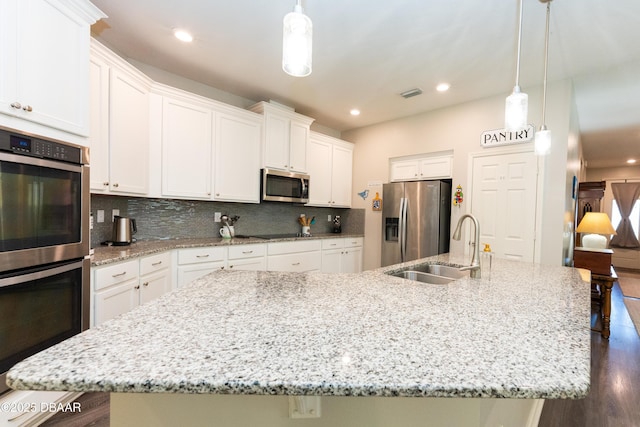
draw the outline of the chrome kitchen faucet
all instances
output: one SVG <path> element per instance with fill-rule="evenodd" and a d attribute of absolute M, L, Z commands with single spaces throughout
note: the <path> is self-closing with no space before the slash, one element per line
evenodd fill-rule
<path fill-rule="evenodd" d="M 481 278 L 481 272 L 479 258 L 479 250 L 480 230 L 479 223 L 477 219 L 474 215 L 470 214 L 464 214 L 459 220 L 453 235 L 453 240 L 460 240 L 461 236 L 461 229 L 462 224 L 466 218 L 470 218 L 473 222 L 475 231 L 474 236 L 473 249 L 473 253 L 470 266 L 465 267 L 461 268 L 461 270 L 470 270 L 470 278 Z"/>

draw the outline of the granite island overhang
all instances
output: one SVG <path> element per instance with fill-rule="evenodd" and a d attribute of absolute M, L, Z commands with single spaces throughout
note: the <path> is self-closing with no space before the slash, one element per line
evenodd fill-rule
<path fill-rule="evenodd" d="M 585 398 L 590 384 L 590 289 L 576 269 L 496 259 L 490 277 L 481 279 L 463 278 L 445 285 L 424 284 L 384 274 L 405 264 L 356 274 L 249 272 L 217 272 L 33 356 L 10 369 L 7 384 L 14 389 L 41 390 L 100 391 L 119 393 L 155 393 L 232 395 L 454 398 L 457 403 L 472 397 L 481 402 L 527 399 Z M 413 262 L 461 265 L 466 262 L 446 254 Z"/>

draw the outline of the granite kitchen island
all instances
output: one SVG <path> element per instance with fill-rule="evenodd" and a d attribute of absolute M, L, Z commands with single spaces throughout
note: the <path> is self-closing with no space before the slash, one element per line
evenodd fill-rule
<path fill-rule="evenodd" d="M 491 276 L 481 279 L 462 278 L 445 285 L 424 284 L 384 274 L 407 264 L 356 274 L 339 274 L 220 271 L 204 277 L 120 317 L 89 330 L 17 364 L 8 372 L 8 385 L 16 389 L 112 392 L 112 425 L 262 425 L 266 426 L 325 425 L 450 425 L 507 426 L 536 425 L 543 399 L 582 398 L 588 393 L 590 380 L 590 289 L 576 269 L 494 259 Z M 318 414 L 295 404 L 315 405 L 320 400 L 320 418 L 301 420 L 289 417 L 291 408 L 311 416 Z M 464 265 L 468 260 L 442 255 L 413 262 Z M 292 396 L 320 396 L 314 400 L 288 399 Z"/>

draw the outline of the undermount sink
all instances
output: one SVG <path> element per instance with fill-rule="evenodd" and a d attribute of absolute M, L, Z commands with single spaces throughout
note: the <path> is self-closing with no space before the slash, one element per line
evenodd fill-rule
<path fill-rule="evenodd" d="M 447 284 L 457 279 L 469 276 L 469 270 L 461 270 L 455 267 L 438 264 L 425 264 L 421 265 L 413 266 L 403 270 L 387 273 L 388 274 L 393 276 L 430 284 Z"/>

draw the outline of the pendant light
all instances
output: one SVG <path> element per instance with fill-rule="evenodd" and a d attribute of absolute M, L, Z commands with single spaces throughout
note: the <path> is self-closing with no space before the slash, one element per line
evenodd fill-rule
<path fill-rule="evenodd" d="M 535 153 L 538 155 L 545 155 L 549 154 L 551 146 L 551 132 L 547 129 L 545 117 L 546 109 L 547 74 L 548 64 L 549 31 L 550 11 L 550 4 L 552 0 L 539 0 L 547 5 L 546 20 L 545 47 L 544 69 L 543 90 L 542 112 L 541 125 L 539 130 L 535 135 Z"/>
<path fill-rule="evenodd" d="M 302 11 L 301 0 L 297 0 L 294 11 L 289 13 L 284 17 L 283 24 L 283 54 L 282 65 L 283 69 L 287 74 L 298 77 L 308 76 L 312 70 L 312 21 Z"/>
<path fill-rule="evenodd" d="M 527 126 L 528 102 L 528 95 L 522 92 L 519 85 L 520 63 L 520 58 L 522 31 L 523 9 L 522 0 L 519 0 L 519 21 L 518 38 L 517 51 L 516 76 L 515 85 L 512 94 L 506 98 L 505 113 L 505 128 L 509 131 L 515 131 L 523 129 Z"/>

